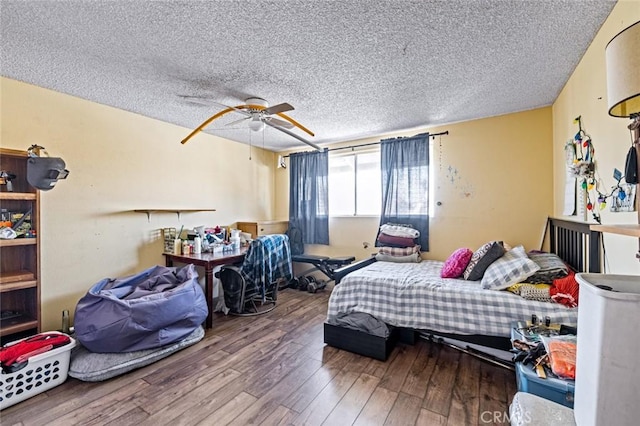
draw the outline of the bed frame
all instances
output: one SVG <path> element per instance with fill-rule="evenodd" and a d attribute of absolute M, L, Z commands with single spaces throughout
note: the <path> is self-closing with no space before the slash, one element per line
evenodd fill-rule
<path fill-rule="evenodd" d="M 555 253 L 571 266 L 577 272 L 581 272 L 600 273 L 602 269 L 602 252 L 601 248 L 602 240 L 601 232 L 597 231 L 591 231 L 589 223 L 573 221 L 555 218 L 549 218 L 547 222 L 547 228 L 549 229 L 550 243 L 550 251 Z"/>
<path fill-rule="evenodd" d="M 452 339 L 470 344 L 506 351 L 512 347 L 509 337 L 504 337 L 480 335 L 462 335 L 443 333 L 431 330 L 412 330 L 393 327 L 389 337 L 385 339 L 362 332 L 324 323 L 324 342 L 335 347 L 381 360 L 386 360 L 397 341 L 413 345 L 418 336 L 441 342 L 441 338 Z M 591 231 L 589 223 L 555 218 L 548 218 L 544 234 L 549 233 L 550 251 L 557 254 L 561 258 L 577 272 L 586 272 L 599 273 L 602 268 L 601 232 Z M 375 258 L 362 261 L 345 268 L 349 272 L 374 262 Z M 472 350 L 467 347 L 458 349 L 467 350 Z M 339 274 L 341 279 L 344 274 Z"/>

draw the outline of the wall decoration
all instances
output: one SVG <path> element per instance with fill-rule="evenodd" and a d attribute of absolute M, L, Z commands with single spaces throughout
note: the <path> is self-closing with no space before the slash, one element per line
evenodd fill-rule
<path fill-rule="evenodd" d="M 474 194 L 474 188 L 470 181 L 463 179 L 462 175 L 455 166 L 449 165 L 447 168 L 445 183 L 453 187 L 453 188 L 458 194 L 460 198 L 472 198 Z"/>
<path fill-rule="evenodd" d="M 612 194 L 612 199 L 610 205 L 610 212 L 631 212 L 635 211 L 636 185 L 624 183 L 619 185 L 613 189 Z"/>
<path fill-rule="evenodd" d="M 634 211 L 636 187 L 625 183 L 621 184 L 624 175 L 616 168 L 613 175 L 617 183 L 608 194 L 601 191 L 602 181 L 597 171 L 597 164 L 595 160 L 595 149 L 591 138 L 582 128 L 581 115 L 573 121 L 580 127 L 573 139 L 566 141 L 565 148 L 567 171 L 567 182 L 565 190 L 565 198 L 564 215 L 578 214 L 586 221 L 589 211 L 596 223 L 601 223 L 600 212 L 606 208 L 607 200 L 611 198 L 610 212 L 621 212 Z M 576 188 L 575 192 L 570 188 Z"/>
<path fill-rule="evenodd" d="M 624 197 L 626 193 L 624 190 L 620 194 L 620 178 L 614 172 L 614 177 L 618 180 L 617 184 L 609 194 L 601 191 L 602 181 L 597 170 L 597 163 L 595 160 L 595 150 L 593 142 L 591 138 L 582 128 L 581 116 L 578 116 L 573 122 L 579 125 L 579 129 L 572 140 L 567 141 L 565 145 L 565 149 L 567 157 L 567 186 L 571 178 L 575 180 L 577 201 L 575 210 L 578 215 L 582 214 L 583 220 L 587 220 L 588 213 L 591 213 L 592 217 L 597 223 L 601 223 L 600 211 L 606 208 L 607 199 L 613 197 L 615 192 L 617 196 Z M 565 212 L 568 203 L 565 199 Z"/>

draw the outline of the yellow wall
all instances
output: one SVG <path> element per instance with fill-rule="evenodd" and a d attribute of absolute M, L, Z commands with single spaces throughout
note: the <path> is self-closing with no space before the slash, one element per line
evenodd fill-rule
<path fill-rule="evenodd" d="M 164 264 L 162 241 L 158 230 L 164 227 L 189 228 L 200 225 L 232 224 L 239 220 L 272 219 L 275 198 L 273 189 L 275 158 L 272 152 L 254 148 L 249 161 L 249 146 L 202 133 L 183 146 L 179 142 L 191 130 L 1 77 L 1 147 L 26 150 L 32 143 L 44 146 L 51 156 L 63 157 L 70 172 L 69 178 L 59 182 L 53 190 L 41 193 L 41 290 L 43 330 L 60 328 L 62 309 L 68 309 L 73 314 L 78 299 L 96 282 L 107 277 L 120 277 L 134 273 L 156 264 Z M 179 220 L 174 213 L 152 214 L 149 221 L 145 215 L 131 210 L 145 208 L 216 208 L 216 212 L 184 213 Z"/>
<path fill-rule="evenodd" d="M 443 204 L 437 208 L 430 224 L 430 251 L 424 258 L 444 260 L 458 247 L 468 247 L 474 250 L 489 240 L 498 239 L 513 245 L 523 244 L 527 250 L 540 248 L 545 223 L 553 208 L 552 177 L 552 124 L 550 107 L 427 129 L 432 133 L 448 130 L 450 135 L 436 137 L 431 164 L 435 172 L 434 198 Z M 331 218 L 330 225 L 330 246 L 315 246 L 307 248 L 310 253 L 337 255 L 354 255 L 358 258 L 368 257 L 376 249 L 371 246 L 365 249 L 362 242 L 375 242 L 379 217 L 349 218 Z M 288 216 L 288 169 L 276 169 L 276 216 Z M 352 141 L 347 144 L 356 144 L 379 141 L 379 138 Z M 426 131 L 419 129 L 411 132 L 399 133 L 392 136 L 408 136 Z M 458 173 L 449 172 L 449 166 Z"/>
<path fill-rule="evenodd" d="M 606 78 L 605 51 L 606 44 L 619 32 L 640 19 L 640 1 L 621 0 L 616 5 L 600 30 L 553 105 L 554 199 L 554 214 L 560 218 L 563 210 L 565 177 L 564 145 L 567 140 L 572 138 L 578 128 L 573 122 L 574 118 L 581 116 L 584 129 L 592 138 L 595 148 L 595 158 L 597 162 L 597 170 L 603 182 L 603 188 L 609 191 L 614 184 L 613 173 L 614 168 L 624 171 L 625 156 L 630 146 L 630 136 L 627 127 L 630 120 L 608 116 Z M 638 249 L 638 240 L 630 237 L 606 234 L 604 238 L 607 255 L 607 273 L 636 274 L 640 273 L 640 263 L 633 257 Z M 602 222 L 608 224 L 630 224 L 637 223 L 637 213 L 612 213 L 608 209 L 601 211 Z"/>

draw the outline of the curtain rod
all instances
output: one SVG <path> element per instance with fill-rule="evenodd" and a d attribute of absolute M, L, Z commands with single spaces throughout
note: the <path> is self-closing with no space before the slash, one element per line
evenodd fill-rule
<path fill-rule="evenodd" d="M 351 149 L 368 146 L 377 145 L 381 143 L 383 141 L 377 141 L 379 142 L 365 143 L 367 144 L 354 145 L 345 147 L 341 147 L 329 149 L 326 150 L 328 151 L 333 151 L 347 149 Z M 444 132 L 429 134 L 429 137 L 431 137 L 435 138 L 435 136 L 448 135 L 449 133 L 448 131 L 444 131 Z M 282 157 L 287 159 L 290 155 L 286 155 Z"/>

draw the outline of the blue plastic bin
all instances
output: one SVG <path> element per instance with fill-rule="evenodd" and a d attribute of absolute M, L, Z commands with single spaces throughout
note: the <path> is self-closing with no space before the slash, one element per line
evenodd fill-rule
<path fill-rule="evenodd" d="M 536 373 L 532 368 L 531 364 L 525 365 L 520 362 L 516 364 L 516 378 L 518 391 L 531 393 L 571 408 L 574 406 L 575 382 L 571 380 L 566 380 L 550 377 L 543 379 L 538 377 Z"/>

